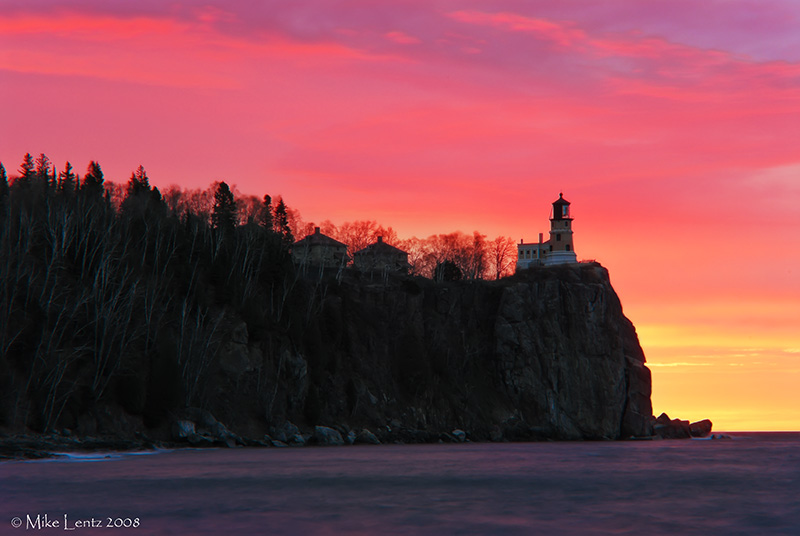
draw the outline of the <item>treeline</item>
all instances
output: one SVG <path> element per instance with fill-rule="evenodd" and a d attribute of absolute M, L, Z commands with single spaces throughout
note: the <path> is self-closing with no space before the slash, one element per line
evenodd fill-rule
<path fill-rule="evenodd" d="M 153 186 L 141 165 L 131 176 L 122 192 L 106 181 L 99 163 L 91 162 L 82 178 L 77 175 L 69 163 L 58 173 L 44 154 L 35 159 L 26 153 L 17 176 L 10 179 L 0 163 L 0 425 L 50 431 L 65 410 L 77 413 L 106 396 L 119 397 L 123 407 L 156 423 L 167 409 L 199 402 L 208 383 L 208 369 L 222 342 L 221 330 L 230 330 L 231 317 L 245 320 L 256 338 L 275 326 L 287 329 L 284 317 L 296 280 L 288 252 L 292 239 L 282 200 L 273 207 L 267 195 L 251 218 L 242 225 L 232 194 L 224 182 L 217 185 L 209 214 L 191 207 L 192 194 L 181 194 L 176 201 Z"/>
<path fill-rule="evenodd" d="M 477 231 L 470 235 L 459 231 L 422 238 L 400 239 L 392 226 L 386 227 L 373 220 L 358 220 L 337 225 L 327 220 L 319 224 L 321 232 L 347 245 L 350 255 L 375 242 L 381 236 L 385 242 L 409 252 L 410 274 L 431 278 L 442 274 L 436 270 L 445 266 L 455 270 L 456 278 L 471 279 L 498 279 L 513 274 L 516 261 L 516 245 L 513 239 L 501 236 L 491 239 Z M 156 187 L 152 187 L 153 196 L 162 200 L 169 214 L 181 218 L 189 215 L 214 226 L 213 214 L 219 195 L 232 197 L 225 220 L 235 227 L 256 223 L 267 226 L 282 236 L 285 243 L 289 244 L 314 232 L 316 223 L 304 221 L 299 210 L 288 207 L 280 197 L 274 203 L 270 196 L 259 197 L 242 193 L 224 183 L 214 182 L 206 189 L 184 189 L 176 185 L 170 185 L 161 192 Z M 30 181 L 31 177 L 40 177 L 55 191 L 78 191 L 88 188 L 103 192 L 107 200 L 118 211 L 129 194 L 131 180 L 140 181 L 148 179 L 142 166 L 133 172 L 127 186 L 103 179 L 99 166 L 96 162 L 91 162 L 83 179 L 73 171 L 70 163 L 66 161 L 63 172 L 58 172 L 44 153 L 35 158 L 26 154 L 20 167 L 18 180 Z M 99 174 L 99 181 L 93 177 Z"/>
<path fill-rule="evenodd" d="M 498 279 L 513 274 L 517 255 L 516 245 L 513 239 L 501 236 L 490 240 L 487 236 L 476 231 L 471 235 L 459 231 L 445 234 L 433 235 L 425 239 L 416 238 L 400 239 L 392 226 L 386 227 L 373 220 L 358 220 L 337 225 L 328 220 L 318 224 L 304 221 L 299 210 L 287 206 L 281 198 L 270 208 L 271 198 L 242 194 L 232 187 L 215 182 L 207 189 L 184 190 L 174 184 L 164 190 L 163 198 L 169 210 L 176 215 L 191 213 L 211 224 L 213 212 L 219 188 L 228 189 L 233 197 L 231 220 L 240 226 L 255 222 L 263 222 L 263 215 L 273 213 L 271 225 L 287 239 L 299 240 L 312 233 L 319 225 L 322 233 L 346 244 L 350 255 L 374 243 L 381 237 L 384 241 L 409 253 L 410 274 L 431 278 L 437 277 L 437 267 L 448 266 L 455 268 L 456 278 L 471 279 Z M 124 198 L 124 189 L 111 186 L 113 202 L 117 207 Z"/>
<path fill-rule="evenodd" d="M 131 414 L 140 415 L 150 424 L 158 423 L 170 408 L 201 404 L 210 388 L 212 364 L 235 323 L 245 321 L 251 341 L 263 340 L 268 349 L 270 334 L 303 330 L 318 303 L 300 283 L 289 254 L 293 243 L 315 229 L 279 197 L 243 195 L 221 181 L 204 190 L 185 190 L 173 185 L 161 191 L 152 185 L 145 169 L 140 165 L 123 185 L 106 179 L 98 162 L 90 161 L 82 177 L 68 161 L 59 172 L 44 153 L 35 158 L 26 153 L 16 175 L 10 176 L 0 162 L 0 426 L 50 431 L 68 412 L 76 416 L 102 399 L 112 397 Z M 378 236 L 408 252 L 413 274 L 430 277 L 479 279 L 500 277 L 511 270 L 517 254 L 511 239 L 454 233 L 421 239 L 399 240 L 395 232 L 372 221 L 357 221 L 337 226 L 324 221 L 323 232 L 347 244 L 351 253 L 375 241 Z M 260 377 L 257 389 L 267 417 L 275 399 L 275 389 Z"/>

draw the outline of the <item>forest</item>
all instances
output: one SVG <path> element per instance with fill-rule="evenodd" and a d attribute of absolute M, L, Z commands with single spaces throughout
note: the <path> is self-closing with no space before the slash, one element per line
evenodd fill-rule
<path fill-rule="evenodd" d="M 209 384 L 209 370 L 234 322 L 244 320 L 253 340 L 266 339 L 269 332 L 300 330 L 314 312 L 314 293 L 307 291 L 290 259 L 291 245 L 315 229 L 280 197 L 244 195 L 220 181 L 203 190 L 185 190 L 173 185 L 161 191 L 152 185 L 144 167 L 139 166 L 124 185 L 106 179 L 98 162 L 91 161 L 82 177 L 68 161 L 59 172 L 45 154 L 25 154 L 16 175 L 10 176 L 0 162 L 0 394 L 0 426 L 46 431 L 54 428 L 66 410 L 78 414 L 105 397 L 113 396 L 121 406 L 155 424 L 169 408 L 197 404 Z M 322 232 L 346 244 L 351 253 L 375 241 L 379 237 L 409 252 L 410 276 L 440 277 L 447 272 L 455 280 L 497 279 L 512 272 L 517 253 L 511 238 L 489 240 L 477 231 L 471 236 L 460 232 L 400 240 L 392 229 L 371 221 L 353 221 L 337 226 L 327 221 L 320 224 Z M 457 267 L 457 275 L 436 268 L 446 263 Z"/>

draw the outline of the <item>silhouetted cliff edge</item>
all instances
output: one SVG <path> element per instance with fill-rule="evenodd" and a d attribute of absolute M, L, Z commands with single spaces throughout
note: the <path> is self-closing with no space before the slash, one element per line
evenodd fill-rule
<path fill-rule="evenodd" d="M 421 279 L 396 281 L 386 285 L 351 280 L 328 292 L 326 304 L 296 350 L 286 349 L 282 397 L 286 404 L 278 410 L 290 420 L 301 418 L 291 410 L 305 407 L 305 421 L 406 430 L 406 435 L 424 437 L 457 428 L 477 439 L 601 439 L 613 439 L 651 435 L 651 378 L 633 325 L 623 314 L 620 302 L 609 281 L 608 271 L 596 263 L 536 269 L 496 282 L 435 283 Z"/>
<path fill-rule="evenodd" d="M 216 328 L 220 346 L 201 371 L 190 403 L 177 361 L 171 359 L 175 336 L 167 330 L 158 345 L 139 365 L 112 381 L 103 399 L 92 401 L 69 400 L 53 429 L 38 431 L 78 437 L 188 442 L 192 444 L 246 444 L 317 443 L 396 441 L 410 442 L 452 440 L 616 439 L 652 435 L 651 380 L 633 324 L 625 317 L 605 267 L 592 263 L 529 270 L 504 280 L 438 283 L 423 278 L 395 277 L 387 279 L 349 271 L 296 280 L 280 324 L 244 318 L 229 310 Z M 14 410 L 37 407 L 37 400 L 24 401 L 23 385 L 8 385 L 6 404 L 7 425 Z M 7 433 L 30 432 L 5 426 Z"/>

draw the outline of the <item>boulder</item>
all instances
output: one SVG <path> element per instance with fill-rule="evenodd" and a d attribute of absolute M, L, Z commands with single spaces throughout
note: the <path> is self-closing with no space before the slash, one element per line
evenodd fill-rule
<path fill-rule="evenodd" d="M 172 425 L 172 438 L 175 440 L 184 440 L 195 434 L 195 422 L 188 420 L 175 420 Z"/>
<path fill-rule="evenodd" d="M 381 444 L 380 440 L 369 430 L 363 427 L 358 433 L 355 440 L 356 443 L 365 444 L 372 444 L 377 445 Z"/>
<path fill-rule="evenodd" d="M 660 416 L 654 419 L 653 428 L 654 435 L 664 439 L 684 439 L 692 437 L 689 420 L 671 419 L 666 413 L 662 413 Z"/>
<path fill-rule="evenodd" d="M 654 418 L 655 420 L 655 424 L 667 425 L 670 424 L 671 420 L 669 416 L 665 413 L 661 413 L 658 417 Z"/>
<path fill-rule="evenodd" d="M 214 416 L 209 411 L 195 407 L 188 407 L 181 411 L 181 417 L 184 419 L 193 421 L 198 427 L 208 428 L 218 422 Z"/>
<path fill-rule="evenodd" d="M 172 423 L 172 436 L 174 440 L 184 440 L 197 447 L 206 446 L 222 446 L 233 447 L 239 444 L 245 445 L 245 441 L 235 434 L 229 431 L 225 425 L 216 420 L 210 412 L 199 408 L 185 408 Z"/>
<path fill-rule="evenodd" d="M 327 446 L 335 446 L 344 445 L 344 440 L 339 432 L 331 428 L 323 426 L 315 426 L 313 438 L 318 445 Z"/>
<path fill-rule="evenodd" d="M 712 423 L 709 419 L 705 419 L 690 424 L 690 432 L 692 437 L 707 437 L 711 433 L 712 427 Z"/>
<path fill-rule="evenodd" d="M 466 434 L 463 430 L 457 429 L 456 429 L 451 432 L 451 434 L 458 442 L 462 442 L 462 443 L 466 441 Z"/>
<path fill-rule="evenodd" d="M 274 426 L 269 428 L 269 434 L 271 438 L 287 444 L 292 437 L 300 434 L 300 431 L 298 427 L 289 421 L 285 421 L 281 426 Z"/>
<path fill-rule="evenodd" d="M 291 446 L 305 446 L 307 442 L 305 438 L 302 434 L 297 433 L 288 438 L 288 444 Z"/>

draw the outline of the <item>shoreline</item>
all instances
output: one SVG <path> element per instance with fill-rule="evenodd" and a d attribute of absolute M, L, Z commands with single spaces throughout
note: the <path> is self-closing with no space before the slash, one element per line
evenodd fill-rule
<path fill-rule="evenodd" d="M 145 437 L 134 439 L 126 439 L 103 437 L 92 437 L 78 438 L 74 436 L 52 435 L 13 435 L 0 437 L 0 462 L 25 461 L 65 458 L 72 454 L 90 454 L 94 453 L 119 454 L 143 453 L 153 451 L 193 450 L 204 449 L 229 449 L 252 448 L 265 449 L 288 448 L 295 449 L 337 446 L 371 445 L 375 446 L 386 445 L 456 444 L 517 443 L 585 443 L 608 442 L 620 443 L 650 441 L 722 440 L 728 440 L 748 434 L 800 434 L 800 431 L 771 432 L 718 432 L 703 438 L 663 438 L 659 436 L 635 437 L 620 439 L 561 439 L 543 439 L 488 441 L 466 439 L 460 440 L 448 434 L 441 435 L 451 437 L 447 441 L 443 438 L 430 441 L 388 441 L 377 443 L 359 442 L 340 445 L 330 445 L 308 442 L 302 445 L 292 444 L 275 445 L 262 440 L 245 439 L 233 445 L 219 442 L 213 444 L 193 445 L 186 442 L 163 441 Z"/>

